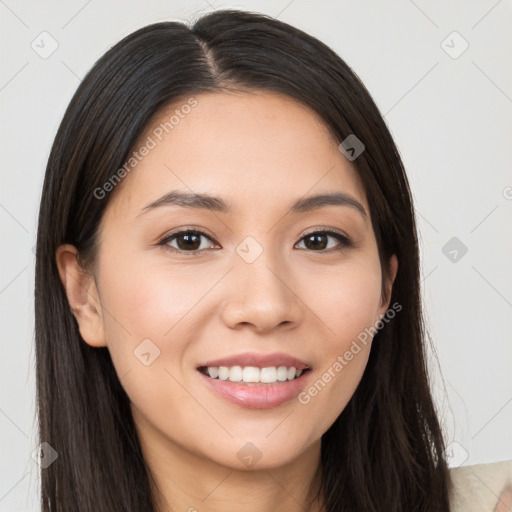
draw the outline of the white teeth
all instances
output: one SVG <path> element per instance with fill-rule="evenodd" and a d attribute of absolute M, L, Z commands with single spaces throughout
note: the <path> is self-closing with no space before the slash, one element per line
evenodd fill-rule
<path fill-rule="evenodd" d="M 267 367 L 261 369 L 260 380 L 260 382 L 265 383 L 272 383 L 276 381 L 277 379 L 277 371 L 275 367 Z"/>
<path fill-rule="evenodd" d="M 255 383 L 260 382 L 260 369 L 256 367 L 245 367 L 243 370 L 243 381 L 246 383 Z"/>
<path fill-rule="evenodd" d="M 225 367 L 219 367 L 218 370 L 219 373 L 218 378 L 221 380 L 228 380 L 229 376 L 229 368 Z M 210 368 L 209 366 L 208 369 Z"/>
<path fill-rule="evenodd" d="M 239 382 L 241 381 L 243 376 L 243 372 L 242 367 L 238 366 L 234 366 L 229 369 L 229 380 L 233 382 Z"/>
<path fill-rule="evenodd" d="M 287 366 L 258 368 L 253 366 L 242 367 L 238 366 L 228 367 L 223 366 L 219 367 L 207 367 L 207 373 L 212 379 L 228 380 L 232 382 L 257 383 L 267 383 L 284 382 L 288 380 L 293 380 L 301 376 L 304 370 L 298 370 L 294 367 L 285 367 Z"/>
<path fill-rule="evenodd" d="M 280 366 L 277 370 L 277 380 L 278 380 L 282 382 L 288 380 L 287 374 L 288 376 L 288 371 L 287 367 L 283 366 Z"/>

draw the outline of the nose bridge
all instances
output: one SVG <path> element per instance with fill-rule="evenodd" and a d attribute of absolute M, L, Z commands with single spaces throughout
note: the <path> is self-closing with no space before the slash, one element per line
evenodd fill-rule
<path fill-rule="evenodd" d="M 289 291 L 283 282 L 285 277 L 278 275 L 286 272 L 285 266 L 279 259 L 278 253 L 270 247 L 264 247 L 252 237 L 247 237 L 237 248 L 236 269 L 239 273 L 238 278 L 244 289 L 252 296 L 247 298 L 255 300 L 260 297 L 267 297 L 277 301 L 280 297 L 284 298 L 288 295 Z"/>
<path fill-rule="evenodd" d="M 233 327 L 239 323 L 251 323 L 260 330 L 269 329 L 284 322 L 296 322 L 300 317 L 300 305 L 293 291 L 293 284 L 288 282 L 289 278 L 286 266 L 279 261 L 279 252 L 264 246 L 253 237 L 247 237 L 237 246 L 233 264 L 234 268 L 231 277 L 233 286 L 229 290 L 229 296 L 225 297 L 224 320 Z"/>

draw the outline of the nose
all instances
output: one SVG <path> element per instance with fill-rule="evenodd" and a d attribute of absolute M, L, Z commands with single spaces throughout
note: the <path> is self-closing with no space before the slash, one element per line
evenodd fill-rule
<path fill-rule="evenodd" d="M 269 251 L 264 251 L 255 262 L 248 263 L 236 255 L 233 269 L 229 275 L 226 290 L 226 294 L 221 307 L 221 317 L 226 326 L 233 329 L 239 329 L 245 326 L 260 334 L 266 333 L 278 328 L 291 328 L 296 327 L 304 316 L 303 303 L 294 290 L 294 280 L 289 269 L 275 258 L 270 257 Z"/>

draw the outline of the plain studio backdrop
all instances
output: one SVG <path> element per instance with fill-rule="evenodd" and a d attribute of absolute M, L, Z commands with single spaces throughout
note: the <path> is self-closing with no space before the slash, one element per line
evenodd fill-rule
<path fill-rule="evenodd" d="M 422 257 L 422 287 L 428 326 L 437 358 L 431 353 L 430 361 L 435 396 L 449 448 L 448 455 L 450 467 L 512 459 L 512 179 L 512 51 L 512 3 L 506 0 L 452 1 L 441 0 L 343 1 L 316 1 L 296 0 L 227 2 L 199 0 L 51 1 L 0 0 L 2 66 L 0 72 L 1 137 L 0 196 L 1 255 L 0 294 L 1 315 L 0 400 L 0 512 L 38 511 L 38 466 L 32 455 L 36 447 L 33 316 L 34 252 L 38 208 L 45 166 L 56 131 L 67 106 L 83 76 L 106 50 L 137 28 L 159 21 L 188 21 L 214 9 L 237 8 L 266 13 L 310 33 L 332 47 L 363 80 L 383 114 L 402 155 L 411 185 L 417 213 Z"/>

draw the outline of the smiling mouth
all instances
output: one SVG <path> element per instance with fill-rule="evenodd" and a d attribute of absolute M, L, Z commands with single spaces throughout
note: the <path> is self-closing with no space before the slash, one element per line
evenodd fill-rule
<path fill-rule="evenodd" d="M 310 367 L 300 371 L 294 367 L 288 367 L 284 366 L 276 367 L 266 367 L 262 368 L 251 366 L 211 367 L 201 366 L 196 369 L 204 375 L 214 380 L 224 381 L 239 384 L 245 384 L 249 386 L 280 384 L 296 380 L 305 374 L 311 372 Z"/>

